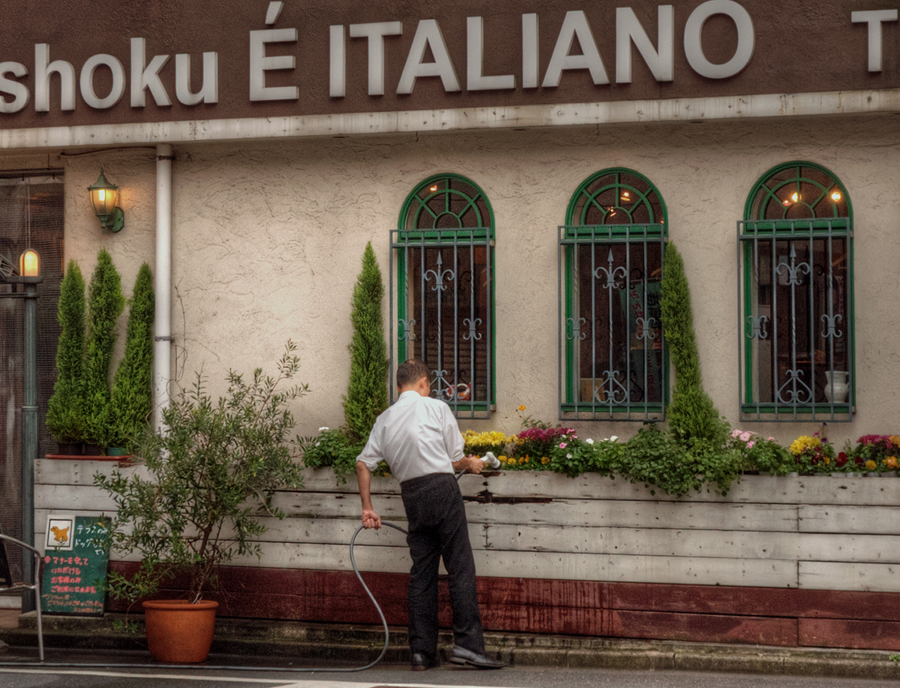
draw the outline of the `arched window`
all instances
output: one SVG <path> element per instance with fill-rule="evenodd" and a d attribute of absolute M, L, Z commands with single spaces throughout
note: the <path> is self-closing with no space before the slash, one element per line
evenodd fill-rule
<path fill-rule="evenodd" d="M 578 187 L 568 206 L 566 220 L 559 233 L 560 339 L 561 417 L 580 419 L 647 420 L 662 419 L 667 395 L 668 367 L 661 327 L 660 294 L 666 227 L 666 208 L 660 195 L 646 177 L 628 169 L 606 169 L 591 176 Z"/>
<path fill-rule="evenodd" d="M 493 214 L 487 197 L 472 181 L 453 174 L 441 174 L 429 178 L 420 183 L 407 198 L 400 213 L 398 230 L 392 232 L 392 252 L 391 347 L 392 365 L 415 357 L 423 360 L 432 371 L 432 395 L 450 404 L 458 417 L 488 418 L 494 401 L 493 242 Z"/>
<path fill-rule="evenodd" d="M 753 187 L 746 204 L 743 222 L 738 222 L 740 280 L 743 299 L 739 330 L 743 372 L 741 382 L 741 420 L 851 420 L 853 405 L 853 311 L 852 208 L 847 190 L 829 170 L 809 162 L 789 162 L 769 170 Z"/>

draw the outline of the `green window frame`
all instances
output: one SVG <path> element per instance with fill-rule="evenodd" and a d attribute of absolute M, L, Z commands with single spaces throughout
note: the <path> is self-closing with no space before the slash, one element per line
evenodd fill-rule
<path fill-rule="evenodd" d="M 742 421 L 788 422 L 802 420 L 838 422 L 852 420 L 855 404 L 855 349 L 852 206 L 849 194 L 838 178 L 826 168 L 807 161 L 791 161 L 769 169 L 754 185 L 745 204 L 743 221 L 738 222 L 739 321 L 740 417 Z"/>
<path fill-rule="evenodd" d="M 398 229 L 391 232 L 391 301 L 390 314 L 391 396 L 395 395 L 394 372 L 397 363 L 413 358 L 422 359 L 432 372 L 432 396 L 448 403 L 458 418 L 489 418 L 495 405 L 494 240 L 494 216 L 488 197 L 473 181 L 456 174 L 444 173 L 429 177 L 418 184 L 406 199 L 400 213 Z"/>
<path fill-rule="evenodd" d="M 559 321 L 560 373 L 559 407 L 561 419 L 662 421 L 668 399 L 669 366 L 659 310 L 664 252 L 668 226 L 666 206 L 656 187 L 645 176 L 626 168 L 610 168 L 595 173 L 582 182 L 569 201 L 565 225 L 559 227 Z"/>

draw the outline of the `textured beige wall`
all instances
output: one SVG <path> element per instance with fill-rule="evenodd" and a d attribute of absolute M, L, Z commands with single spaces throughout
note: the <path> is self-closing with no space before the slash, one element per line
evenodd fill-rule
<path fill-rule="evenodd" d="M 516 406 L 523 403 L 534 416 L 555 422 L 557 393 L 557 231 L 572 193 L 586 177 L 606 167 L 630 167 L 650 178 L 668 206 L 670 235 L 683 254 L 690 282 L 705 385 L 723 415 L 738 425 L 736 225 L 751 187 L 770 167 L 789 160 L 808 160 L 826 166 L 843 181 L 852 199 L 856 232 L 856 345 L 858 413 L 852 424 L 833 424 L 828 435 L 838 441 L 868 433 L 897 432 L 896 380 L 900 379 L 900 346 L 891 326 L 900 316 L 895 284 L 900 242 L 895 226 L 900 204 L 900 134 L 895 116 L 829 118 L 614 126 L 584 128 L 322 139 L 176 147 L 173 264 L 176 375 L 185 384 L 201 366 L 217 390 L 228 367 L 247 372 L 258 365 L 271 369 L 288 337 L 297 342 L 303 363 L 301 378 L 312 390 L 296 407 L 302 433 L 342 423 L 341 396 L 346 390 L 350 341 L 349 303 L 366 241 L 372 241 L 386 281 L 388 277 L 389 236 L 406 195 L 426 176 L 449 171 L 469 177 L 486 192 L 494 208 L 496 227 L 497 412 L 491 421 L 470 422 L 463 427 L 517 430 Z M 75 156 L 30 158 L 35 166 L 63 166 L 66 173 L 66 252 L 90 274 L 100 245 L 111 251 L 129 294 L 141 260 L 154 264 L 155 152 L 148 147 Z M 101 236 L 84 188 L 95 181 L 101 165 L 122 191 L 127 226 L 119 235 Z M 743 426 L 787 441 L 818 429 L 811 424 Z M 584 423 L 585 436 L 630 435 L 636 424 Z M 23 167 L 23 158 L 7 155 L 0 162 L 7 169 Z"/>

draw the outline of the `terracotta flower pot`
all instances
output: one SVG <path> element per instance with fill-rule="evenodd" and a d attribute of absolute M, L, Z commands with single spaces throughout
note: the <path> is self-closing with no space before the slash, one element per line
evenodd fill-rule
<path fill-rule="evenodd" d="M 217 602 L 202 600 L 193 604 L 183 600 L 154 600 L 144 602 L 146 634 L 148 644 L 152 657 L 161 662 L 183 664 L 204 662 L 208 656 L 213 637 Z"/>

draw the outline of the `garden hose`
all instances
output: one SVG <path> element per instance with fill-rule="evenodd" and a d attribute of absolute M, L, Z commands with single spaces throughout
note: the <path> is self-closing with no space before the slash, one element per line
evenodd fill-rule
<path fill-rule="evenodd" d="M 384 629 L 384 644 L 380 654 L 375 660 L 363 666 L 350 668 L 338 668 L 334 667 L 320 668 L 266 667 L 223 665 L 143 663 L 142 664 L 105 663 L 41 662 L 20 662 L 0 661 L 0 667 L 44 667 L 94 669 L 128 668 L 143 669 L 180 669 L 194 670 L 203 669 L 213 671 L 248 671 L 294 673 L 349 673 L 365 671 L 377 665 L 386 654 L 389 644 L 389 629 L 386 619 L 380 606 L 364 580 L 355 562 L 354 548 L 357 536 L 365 528 L 361 524 L 354 533 L 350 542 L 350 559 L 354 572 L 379 615 Z M 485 463 L 494 468 L 500 467 L 499 460 L 489 451 L 484 458 Z M 406 530 L 390 522 L 382 521 L 383 525 L 407 534 Z M 457 480 L 469 471 L 463 470 L 456 476 Z"/>

